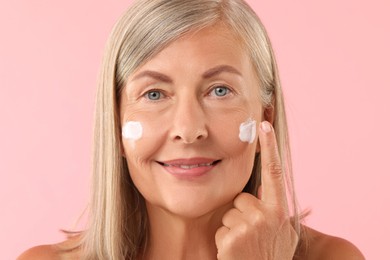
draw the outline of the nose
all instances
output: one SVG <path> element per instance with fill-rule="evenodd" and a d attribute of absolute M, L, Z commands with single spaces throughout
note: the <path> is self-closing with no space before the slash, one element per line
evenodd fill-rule
<path fill-rule="evenodd" d="M 171 139 L 175 141 L 180 141 L 186 144 L 190 144 L 202 140 L 206 139 L 208 136 L 208 132 L 206 124 L 206 120 L 204 111 L 201 105 L 196 98 L 192 99 L 187 99 L 177 103 L 174 115 L 172 126 L 170 133 Z"/>

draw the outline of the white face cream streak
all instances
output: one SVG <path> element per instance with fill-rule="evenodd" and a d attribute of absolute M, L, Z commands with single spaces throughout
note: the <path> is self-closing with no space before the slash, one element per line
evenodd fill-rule
<path fill-rule="evenodd" d="M 122 128 L 122 136 L 126 139 L 128 139 L 134 141 L 138 140 L 142 137 L 143 131 L 143 129 L 141 123 L 137 121 L 127 121 Z"/>
<path fill-rule="evenodd" d="M 243 142 L 253 143 L 255 139 L 256 135 L 256 126 L 257 124 L 255 120 L 249 119 L 248 120 L 240 124 L 239 131 L 239 139 Z"/>

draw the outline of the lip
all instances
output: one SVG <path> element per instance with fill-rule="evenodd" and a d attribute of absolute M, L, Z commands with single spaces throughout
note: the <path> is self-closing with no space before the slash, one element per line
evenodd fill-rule
<path fill-rule="evenodd" d="M 214 168 L 221 161 L 217 159 L 207 158 L 196 157 L 198 158 L 189 158 L 177 159 L 165 161 L 157 161 L 167 172 L 179 178 L 190 178 L 199 177 L 204 175 Z"/>

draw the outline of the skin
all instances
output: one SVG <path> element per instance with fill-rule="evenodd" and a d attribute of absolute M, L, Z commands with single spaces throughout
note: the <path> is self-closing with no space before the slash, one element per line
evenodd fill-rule
<path fill-rule="evenodd" d="M 133 181 L 145 199 L 151 226 L 150 242 L 145 259 L 292 259 L 297 243 L 297 236 L 289 221 L 283 175 L 274 132 L 272 126 L 272 113 L 266 112 L 261 106 L 257 81 L 248 55 L 226 28 L 218 25 L 185 36 L 172 43 L 131 75 L 121 98 L 120 107 L 122 125 L 128 121 L 141 121 L 144 130 L 142 139 L 135 141 L 123 139 L 123 154 L 126 158 Z M 359 250 L 347 241 L 320 233 L 308 228 L 306 232 L 311 245 L 300 253 L 299 259 L 364 259 Z M 168 173 L 158 162 L 174 159 L 204 157 L 220 160 L 210 171 L 200 177 L 188 178 L 178 178 Z M 60 244 L 33 248 L 22 255 L 19 259 L 79 259 L 79 251 L 59 253 L 59 249 L 71 246 L 79 239 L 75 237 Z M 261 152 L 262 170 L 262 183 L 257 196 L 241 192 L 249 178 L 256 150 Z M 250 118 L 262 123 L 258 125 L 256 142 L 250 144 L 239 140 L 238 135 L 239 124 Z M 226 67 L 209 77 L 204 75 L 222 65 Z M 230 89 L 226 95 L 218 96 L 217 92 L 221 87 Z M 161 94 L 157 101 L 149 98 L 158 96 L 157 92 Z"/>
<path fill-rule="evenodd" d="M 144 133 L 142 138 L 135 142 L 123 140 L 123 147 L 133 182 L 145 199 L 151 226 L 151 244 L 146 259 L 161 259 L 215 259 L 216 251 L 214 239 L 216 231 L 221 225 L 221 218 L 232 205 L 233 200 L 241 191 L 249 179 L 257 146 L 256 142 L 250 144 L 239 141 L 239 125 L 250 117 L 259 122 L 263 113 L 258 95 L 257 83 L 249 57 L 236 49 L 239 44 L 226 30 L 216 34 L 214 29 L 188 35 L 174 42 L 141 67 L 130 77 L 121 101 L 121 111 L 122 125 L 127 121 L 139 121 L 143 124 Z M 182 179 L 174 177 L 156 162 L 182 158 L 193 158 L 195 157 L 210 158 L 221 161 L 209 173 L 201 177 Z M 149 91 L 158 91 L 161 97 L 158 101 L 151 101 L 146 95 Z M 228 91 L 224 96 L 216 96 L 216 88 L 222 88 Z M 161 241 L 161 237 L 169 238 Z"/>

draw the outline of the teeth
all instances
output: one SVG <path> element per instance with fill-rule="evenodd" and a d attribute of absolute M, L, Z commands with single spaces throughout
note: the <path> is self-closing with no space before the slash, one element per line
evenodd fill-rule
<path fill-rule="evenodd" d="M 209 163 L 198 164 L 190 165 L 179 165 L 171 164 L 173 165 L 163 163 L 164 166 L 172 166 L 181 168 L 186 169 L 190 169 L 198 167 L 206 166 L 210 166 L 215 162 L 213 162 Z"/>

